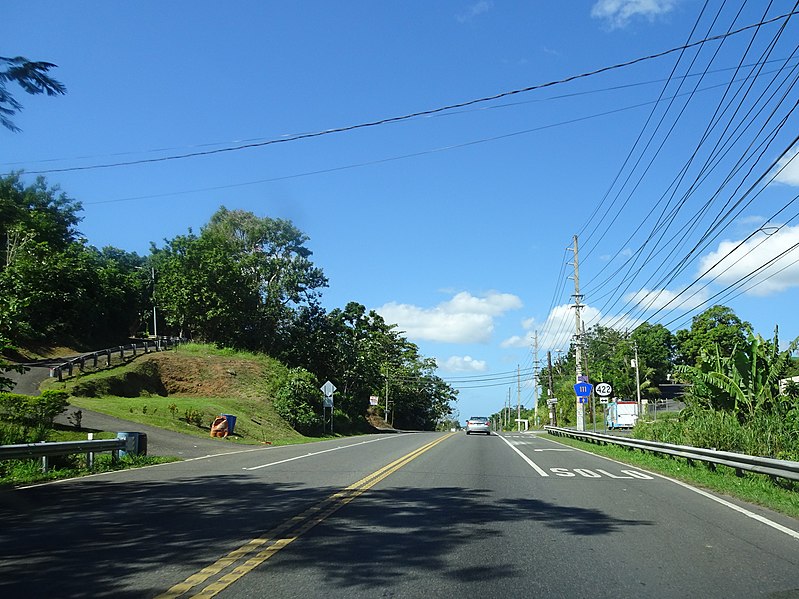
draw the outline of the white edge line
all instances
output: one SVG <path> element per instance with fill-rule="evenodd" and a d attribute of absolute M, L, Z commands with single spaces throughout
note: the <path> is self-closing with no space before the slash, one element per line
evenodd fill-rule
<path fill-rule="evenodd" d="M 152 456 L 155 457 L 177 457 L 178 459 L 170 462 L 166 462 L 133 468 L 94 473 L 70 478 L 59 479 L 39 482 L 28 485 L 16 487 L 9 487 L 10 490 L 19 491 L 40 487 L 79 481 L 98 477 L 109 476 L 117 474 L 134 472 L 154 468 L 168 466 L 219 457 L 285 448 L 296 447 L 296 444 L 261 447 L 225 452 L 190 458 L 180 459 L 179 456 Z M 400 435 L 393 435 L 337 447 L 334 449 L 339 449 L 389 439 Z"/>
<path fill-rule="evenodd" d="M 727 501 L 711 493 L 698 488 L 684 482 L 659 473 L 646 470 L 634 465 L 635 469 L 676 484 L 684 488 L 720 504 L 787 535 L 795 539 L 799 540 L 799 531 L 789 528 L 735 504 Z M 631 465 L 623 462 L 578 448 L 572 446 L 572 449 L 622 465 L 627 466 Z M 559 443 L 552 439 L 547 439 L 554 443 Z"/>
<path fill-rule="evenodd" d="M 362 445 L 385 440 L 392 437 L 382 437 L 380 438 L 339 446 L 316 452 L 307 453 L 307 454 L 290 458 L 253 467 L 242 468 L 242 470 L 248 471 L 252 471 L 301 459 L 323 454 L 338 450 Z"/>
<path fill-rule="evenodd" d="M 547 477 L 550 475 L 531 460 L 501 435 L 496 435 L 504 442 L 526 462 L 531 467 L 543 477 Z"/>

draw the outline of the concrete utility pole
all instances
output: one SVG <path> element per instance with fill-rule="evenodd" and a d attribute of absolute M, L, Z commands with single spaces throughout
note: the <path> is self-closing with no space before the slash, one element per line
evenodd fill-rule
<path fill-rule="evenodd" d="M 506 403 L 505 416 L 505 428 L 508 428 L 510 421 L 511 399 L 511 386 L 508 389 L 508 394 Z"/>
<path fill-rule="evenodd" d="M 520 400 L 521 392 L 520 371 L 520 367 L 521 366 L 517 365 L 517 423 L 517 432 L 520 431 Z"/>
<path fill-rule="evenodd" d="M 534 401 L 535 409 L 534 407 L 535 426 L 539 426 L 538 405 L 539 401 L 538 388 L 538 340 L 537 329 L 534 336 L 534 376 L 533 385 Z"/>
<path fill-rule="evenodd" d="M 578 236 L 574 234 L 573 241 L 573 248 L 566 248 L 574 252 L 574 279 L 575 291 L 573 296 L 575 301 L 573 305 L 575 312 L 575 337 L 574 341 L 575 345 L 576 375 L 575 382 L 579 382 L 582 375 L 582 332 L 580 311 L 583 307 L 581 303 L 582 295 L 580 294 L 579 279 Z M 578 431 L 585 431 L 585 404 L 581 403 L 577 400 L 576 410 Z"/>
<path fill-rule="evenodd" d="M 553 386 L 553 379 L 552 368 L 551 351 L 547 351 L 548 375 L 548 400 L 552 400 Z M 548 403 L 548 407 L 550 411 L 550 426 L 557 426 L 556 408 Z"/>
<path fill-rule="evenodd" d="M 636 374 L 637 398 L 639 418 L 643 418 L 642 405 L 641 393 L 640 386 L 639 363 L 638 353 L 637 348 L 637 343 L 634 343 L 634 347 L 635 357 L 634 362 Z"/>

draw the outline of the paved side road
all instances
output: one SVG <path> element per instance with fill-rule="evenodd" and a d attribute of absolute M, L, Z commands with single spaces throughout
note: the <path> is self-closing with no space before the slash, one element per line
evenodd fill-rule
<path fill-rule="evenodd" d="M 205 439 L 121 419 L 81 408 L 82 415 L 81 428 L 87 432 L 107 431 L 114 432 L 140 432 L 147 435 L 148 455 L 157 456 L 173 456 L 186 459 L 236 451 L 245 447 L 224 439 Z M 71 407 L 55 419 L 57 423 L 65 425 L 72 425 L 68 417 L 79 408 Z"/>
<path fill-rule="evenodd" d="M 81 409 L 82 415 L 81 426 L 87 433 L 103 431 L 118 432 L 141 432 L 147 434 L 148 455 L 161 456 L 175 456 L 185 459 L 235 451 L 243 447 L 223 439 L 205 439 L 148 426 L 84 409 Z M 64 362 L 66 358 L 60 358 L 56 360 L 46 360 L 24 364 L 30 369 L 23 373 L 9 372 L 4 375 L 16 382 L 11 392 L 29 395 L 39 395 L 39 385 L 49 377 L 50 368 Z M 56 422 L 63 425 L 72 425 L 68 418 L 78 408 L 70 407 L 62 414 L 56 418 Z"/>

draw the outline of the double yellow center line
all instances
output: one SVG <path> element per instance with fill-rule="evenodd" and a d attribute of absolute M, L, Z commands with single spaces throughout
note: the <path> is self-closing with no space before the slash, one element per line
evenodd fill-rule
<path fill-rule="evenodd" d="M 201 598 L 211 598 L 267 560 L 283 548 L 360 495 L 410 462 L 454 434 L 450 433 L 417 449 L 323 500 L 300 514 L 286 521 L 269 531 L 261 537 L 253 539 L 159 595 L 158 599 L 174 599 L 195 590 L 191 596 Z"/>

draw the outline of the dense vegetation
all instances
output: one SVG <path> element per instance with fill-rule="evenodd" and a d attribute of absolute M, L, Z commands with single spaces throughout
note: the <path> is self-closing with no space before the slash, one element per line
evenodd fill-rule
<path fill-rule="evenodd" d="M 435 374 L 435 362 L 420 355 L 417 347 L 375 312 L 354 301 L 328 312 L 320 304 L 321 291 L 329 283 L 321 270 L 313 264 L 307 237 L 289 221 L 220 208 L 198 234 L 188 230 L 142 256 L 112 247 L 96 249 L 78 232 L 81 204 L 40 179 L 26 187 L 18 174 L 0 178 L 0 242 L 5 251 L 0 267 L 0 352 L 13 357 L 12 347 L 34 348 L 61 345 L 83 349 L 95 349 L 120 342 L 132 335 L 173 335 L 226 347 L 268 354 L 291 368 L 294 381 L 276 400 L 282 414 L 299 429 L 316 430 L 322 416 L 318 387 L 328 379 L 336 384 L 336 413 L 357 428 L 367 411 L 370 396 L 388 394 L 394 408 L 388 416 L 400 428 L 431 429 L 450 412 L 457 393 Z M 0 391 L 10 386 L 0 379 Z M 0 375 L 9 366 L 0 362 Z M 158 320 L 152 321 L 154 304 Z"/>
<path fill-rule="evenodd" d="M 690 328 L 672 333 L 661 325 L 642 324 L 629 333 L 598 326 L 585 333 L 582 369 L 594 383 L 610 382 L 618 399 L 635 400 L 638 393 L 635 369 L 631 362 L 637 354 L 641 397 L 655 406 L 665 389 L 678 383 L 683 385 L 681 399 L 686 406 L 677 417 L 654 418 L 655 410 L 640 419 L 634 431 L 637 437 L 794 460 L 799 459 L 799 385 L 787 379 L 799 373 L 799 364 L 793 355 L 799 345 L 799 340 L 794 340 L 781 350 L 777 331 L 771 339 L 765 340 L 727 306 L 714 306 L 694 317 Z M 558 425 L 570 425 L 576 422 L 574 394 L 575 355 L 574 349 L 554 362 L 551 371 L 544 367 L 539 379 L 546 390 L 551 376 L 553 397 L 563 398 L 557 404 Z M 546 391 L 539 405 L 539 415 L 547 420 Z M 526 410 L 521 417 L 532 419 L 532 410 Z M 515 426 L 515 410 L 511 417 L 511 426 Z M 597 419 L 603 414 L 598 408 Z"/>

